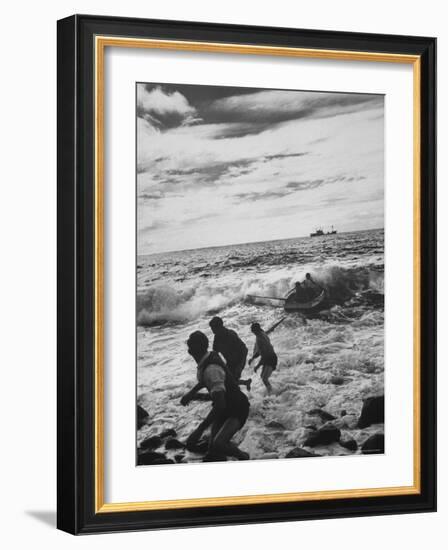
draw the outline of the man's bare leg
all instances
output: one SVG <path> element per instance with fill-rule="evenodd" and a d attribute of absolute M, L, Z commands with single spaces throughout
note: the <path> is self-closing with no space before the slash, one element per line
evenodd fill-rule
<path fill-rule="evenodd" d="M 262 381 L 267 389 L 268 394 L 272 394 L 272 386 L 269 381 L 269 377 L 271 376 L 274 368 L 268 365 L 264 365 L 262 370 L 261 377 Z"/>

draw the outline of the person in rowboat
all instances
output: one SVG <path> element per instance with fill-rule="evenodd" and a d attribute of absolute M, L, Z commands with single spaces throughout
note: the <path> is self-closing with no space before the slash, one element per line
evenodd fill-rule
<path fill-rule="evenodd" d="M 295 284 L 295 301 L 300 303 L 303 302 L 306 296 L 306 292 L 299 280 Z"/>
<path fill-rule="evenodd" d="M 211 433 L 209 441 L 209 450 L 203 461 L 213 461 L 224 455 L 234 457 L 240 460 L 246 460 L 250 458 L 248 454 L 240 449 L 230 439 L 243 427 L 248 417 L 250 404 L 246 396 L 240 389 L 238 384 L 226 365 L 217 352 L 208 350 L 209 344 L 207 336 L 200 331 L 194 331 L 189 337 L 187 342 L 188 352 L 193 358 L 197 365 L 197 375 L 198 383 L 182 398 L 181 403 L 185 406 L 201 388 L 206 387 L 212 399 L 212 409 L 207 417 L 190 436 L 189 441 L 198 439 L 204 429 L 204 423 L 211 423 Z"/>
<path fill-rule="evenodd" d="M 268 335 L 277 325 L 277 324 L 269 330 L 265 332 L 261 327 L 260 324 L 255 322 L 251 326 L 251 331 L 255 336 L 256 340 L 252 357 L 249 361 L 249 364 L 259 356 L 260 360 L 258 364 L 254 369 L 255 373 L 262 366 L 261 378 L 269 395 L 272 391 L 272 386 L 269 381 L 269 379 L 273 372 L 277 368 L 278 359 Z"/>
<path fill-rule="evenodd" d="M 224 326 L 223 320 L 219 317 L 215 316 L 211 320 L 209 324 L 214 335 L 213 350 L 219 353 L 223 356 L 230 371 L 239 385 L 244 385 L 250 392 L 251 379 L 242 380 L 241 375 L 246 363 L 248 352 L 247 347 L 235 331 Z"/>
<path fill-rule="evenodd" d="M 315 282 L 310 273 L 306 273 L 305 278 L 302 284 L 302 289 L 305 291 L 307 300 L 311 300 L 317 296 L 323 289 L 319 284 Z"/>

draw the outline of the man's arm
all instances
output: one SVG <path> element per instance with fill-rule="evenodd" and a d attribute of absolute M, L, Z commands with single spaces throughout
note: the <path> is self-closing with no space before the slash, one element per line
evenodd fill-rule
<path fill-rule="evenodd" d="M 256 366 L 254 368 L 254 372 L 257 372 L 261 365 L 262 365 L 263 361 L 261 358 L 260 360 Z"/>
<path fill-rule="evenodd" d="M 180 403 L 184 406 L 186 406 L 192 399 L 198 391 L 204 387 L 203 383 L 198 382 L 194 387 L 181 398 Z"/>
<path fill-rule="evenodd" d="M 260 356 L 260 354 L 257 339 L 254 346 L 253 354 L 251 358 L 250 357 L 248 364 L 249 362 L 249 366 L 253 360 Z"/>

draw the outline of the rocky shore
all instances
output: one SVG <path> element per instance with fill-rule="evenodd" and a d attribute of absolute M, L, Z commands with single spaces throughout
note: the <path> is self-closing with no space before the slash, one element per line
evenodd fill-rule
<path fill-rule="evenodd" d="M 309 420 L 309 424 L 305 426 L 304 430 L 305 437 L 301 444 L 281 452 L 270 451 L 259 457 L 260 459 L 321 457 L 327 455 L 330 448 L 336 451 L 330 454 L 379 454 L 384 453 L 384 395 L 367 397 L 364 401 L 358 418 L 342 409 L 338 418 L 323 409 L 317 408 L 307 411 L 306 416 Z M 140 441 L 137 454 L 138 458 L 137 463 L 141 465 L 171 464 L 201 461 L 206 453 L 208 444 L 206 436 L 193 447 L 187 445 L 177 438 L 177 431 L 173 428 L 168 428 L 158 433 L 148 432 L 147 436 Z M 282 433 L 287 431 L 285 426 L 280 422 L 272 420 L 265 426 L 271 436 Z M 141 406 L 137 406 L 137 418 L 142 420 L 142 427 L 150 416 Z M 336 445 L 340 447 L 340 453 L 335 449 Z"/>

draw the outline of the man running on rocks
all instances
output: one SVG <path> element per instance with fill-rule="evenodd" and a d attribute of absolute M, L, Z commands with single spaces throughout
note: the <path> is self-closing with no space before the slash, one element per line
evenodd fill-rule
<path fill-rule="evenodd" d="M 200 331 L 194 331 L 187 340 L 188 352 L 197 363 L 197 375 L 198 383 L 182 398 L 181 403 L 185 406 L 201 388 L 206 387 L 212 399 L 212 409 L 207 418 L 212 424 L 209 445 L 209 450 L 203 461 L 214 461 L 229 456 L 242 460 L 247 460 L 251 457 L 231 441 L 232 437 L 243 427 L 247 419 L 249 411 L 249 402 L 246 396 L 240 389 L 236 380 L 217 352 L 208 350 L 209 342 L 207 336 Z M 189 438 L 190 441 L 199 439 L 204 427 L 203 421 Z"/>

